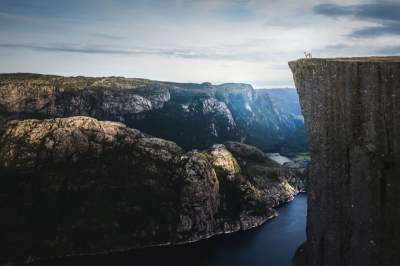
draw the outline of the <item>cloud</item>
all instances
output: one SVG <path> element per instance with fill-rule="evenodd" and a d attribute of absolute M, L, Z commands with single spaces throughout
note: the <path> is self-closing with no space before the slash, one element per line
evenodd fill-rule
<path fill-rule="evenodd" d="M 123 37 L 112 34 L 105 33 L 101 32 L 93 32 L 86 30 L 82 29 L 64 22 L 60 22 L 60 20 L 55 20 L 47 18 L 43 18 L 31 16 L 22 15 L 0 11 L 0 21 L 3 20 L 15 22 L 20 23 L 23 25 L 27 25 L 31 27 L 34 26 L 34 27 L 60 30 L 85 34 L 88 34 L 92 36 L 107 39 L 113 39 L 118 40 L 123 39 Z"/>
<path fill-rule="evenodd" d="M 336 17 L 348 15 L 352 15 L 354 12 L 353 7 L 351 6 L 342 6 L 334 4 L 322 4 L 318 5 L 313 8 L 314 12 L 318 14 L 332 17 Z"/>
<path fill-rule="evenodd" d="M 400 21 L 400 3 L 393 3 L 382 1 L 380 3 L 361 5 L 355 6 L 355 13 L 356 17 L 367 19 L 379 20 L 386 21 Z"/>
<path fill-rule="evenodd" d="M 31 18 L 31 17 L 14 14 L 5 12 L 0 12 L 0 19 L 15 20 L 13 21 L 27 22 L 32 23 L 30 22 L 37 23 L 39 22 L 39 20 Z"/>
<path fill-rule="evenodd" d="M 400 45 L 396 45 L 398 46 L 389 46 L 382 48 L 376 50 L 376 53 L 384 55 L 387 55 L 400 54 Z"/>
<path fill-rule="evenodd" d="M 363 21 L 369 21 L 379 24 L 376 26 L 365 27 L 354 31 L 349 35 L 352 37 L 376 37 L 384 35 L 400 35 L 400 3 L 382 1 L 378 3 L 351 5 L 346 6 L 334 4 L 321 4 L 313 7 L 313 11 L 317 14 L 335 18 L 344 17 L 351 17 Z"/>
<path fill-rule="evenodd" d="M 329 5 L 314 5 L 328 1 L 317 0 L 296 1 L 290 0 L 167 0 L 73 0 L 65 1 L 43 0 L 0 0 L 0 72 L 24 71 L 66 74 L 109 75 L 125 75 L 177 81 L 201 81 L 207 80 L 223 82 L 259 80 L 264 84 L 284 83 L 292 85 L 292 76 L 286 62 L 303 56 L 304 50 L 311 51 L 315 57 L 367 55 L 389 45 L 400 45 L 397 29 L 397 4 L 380 3 L 376 0 L 331 0 Z M 362 37 L 379 36 L 366 42 Z M 344 44 L 326 49 L 327 45 Z M 372 6 L 359 3 L 377 3 Z"/>
<path fill-rule="evenodd" d="M 346 6 L 334 4 L 321 4 L 313 7 L 314 12 L 318 14 L 332 17 L 347 16 L 351 16 L 355 17 L 359 19 L 366 19 L 382 21 L 400 21 L 400 3 L 382 1 L 378 3 L 368 4 L 352 5 Z"/>
<path fill-rule="evenodd" d="M 145 51 L 135 50 L 113 49 L 101 47 L 92 46 L 85 46 L 63 45 L 57 46 L 34 44 L 28 44 L 6 43 L 1 43 L 0 47 L 6 48 L 19 49 L 27 49 L 39 51 L 56 52 L 82 53 L 91 54 L 141 54 L 146 53 Z"/>
<path fill-rule="evenodd" d="M 351 43 L 341 43 L 333 45 L 329 45 L 322 48 L 317 52 L 323 52 L 329 56 L 338 54 L 343 57 L 348 56 L 354 56 L 354 50 L 357 49 L 357 56 L 366 56 L 372 54 L 379 56 L 387 56 L 396 54 L 400 54 L 400 44 L 389 45 L 385 44 L 371 43 L 362 42 L 356 46 Z"/>
<path fill-rule="evenodd" d="M 47 44 L 27 43 L 23 44 L 19 43 L 0 43 L 0 47 L 12 49 L 25 49 L 43 52 L 60 52 L 71 53 L 94 54 L 117 55 L 146 55 L 167 56 L 186 59 L 228 60 L 233 61 L 255 62 L 254 61 L 266 60 L 271 55 L 264 51 L 262 45 L 259 49 L 252 51 L 247 51 L 248 44 L 244 43 L 241 45 L 234 46 L 230 45 L 225 45 L 218 47 L 177 48 L 155 48 L 133 47 L 122 47 L 98 45 L 91 44 L 87 45 L 67 44 Z"/>
<path fill-rule="evenodd" d="M 380 26 L 367 27 L 357 30 L 353 31 L 350 36 L 357 37 L 374 37 L 386 35 L 390 34 L 391 35 L 400 35 L 400 23 L 386 23 Z"/>

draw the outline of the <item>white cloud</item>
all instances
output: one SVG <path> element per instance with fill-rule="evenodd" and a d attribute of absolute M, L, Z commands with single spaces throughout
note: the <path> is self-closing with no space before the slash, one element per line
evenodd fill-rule
<path fill-rule="evenodd" d="M 58 17 L 51 1 L 39 0 L 33 3 L 42 2 L 41 8 L 46 6 L 55 14 L 52 16 L 39 14 L 27 7 L 18 13 L 15 8 L 10 11 L 0 3 L 0 72 L 26 71 L 72 75 L 119 75 L 176 81 L 213 82 L 250 82 L 257 86 L 293 86 L 292 77 L 286 62 L 303 56 L 305 50 L 311 51 L 314 56 L 366 55 L 380 51 L 390 43 L 393 51 L 400 44 L 399 40 L 386 36 L 370 40 L 367 45 L 359 39 L 349 37 L 350 32 L 374 24 L 374 22 L 347 17 L 338 19 L 315 14 L 312 7 L 327 1 L 294 1 L 238 0 L 234 1 L 214 0 L 199 1 L 193 0 L 137 1 L 133 2 L 121 1 L 105 1 L 81 0 L 86 4 L 74 13 L 73 4 L 63 7 L 63 13 Z M 336 4 L 359 4 L 367 1 L 341 1 L 330 1 Z"/>

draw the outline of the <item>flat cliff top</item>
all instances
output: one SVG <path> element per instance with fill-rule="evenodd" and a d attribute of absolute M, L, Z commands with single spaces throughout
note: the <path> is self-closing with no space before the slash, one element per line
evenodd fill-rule
<path fill-rule="evenodd" d="M 310 64 L 321 62 L 342 62 L 363 63 L 400 63 L 400 56 L 391 56 L 379 57 L 373 56 L 375 57 L 358 57 L 336 58 L 304 58 L 292 61 L 289 62 L 289 66 L 290 65 L 298 63 L 312 63 Z"/>
<path fill-rule="evenodd" d="M 31 73 L 0 73 L 0 86 L 12 84 L 26 84 L 26 83 L 38 85 L 57 85 L 58 87 L 79 89 L 91 87 L 113 88 L 124 89 L 131 89 L 147 87 L 179 88 L 194 90 L 198 89 L 202 90 L 213 89 L 217 88 L 221 90 L 227 90 L 231 91 L 236 90 L 253 90 L 253 88 L 250 84 L 238 83 L 234 83 L 212 84 L 208 82 L 198 83 L 160 81 L 141 78 L 130 78 L 119 76 L 98 77 L 80 76 L 66 76 Z"/>
<path fill-rule="evenodd" d="M 6 87 L 13 85 L 28 86 L 54 86 L 68 90 L 69 89 L 78 90 L 86 88 L 98 88 L 121 89 L 134 89 L 152 87 L 167 87 L 164 83 L 156 81 L 138 78 L 110 77 L 93 77 L 75 76 L 67 77 L 55 75 L 46 75 L 30 73 L 5 73 L 0 75 L 0 89 L 5 86 Z"/>

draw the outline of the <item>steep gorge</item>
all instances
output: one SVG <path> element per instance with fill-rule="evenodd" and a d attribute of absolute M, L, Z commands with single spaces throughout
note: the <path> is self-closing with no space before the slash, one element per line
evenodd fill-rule
<path fill-rule="evenodd" d="M 299 93 L 310 145 L 311 162 L 308 192 L 307 242 L 298 251 L 294 259 L 296 265 L 321 266 L 378 266 L 400 265 L 399 249 L 400 245 L 400 57 L 373 57 L 369 58 L 304 59 L 288 63 L 294 74 L 295 83 Z"/>

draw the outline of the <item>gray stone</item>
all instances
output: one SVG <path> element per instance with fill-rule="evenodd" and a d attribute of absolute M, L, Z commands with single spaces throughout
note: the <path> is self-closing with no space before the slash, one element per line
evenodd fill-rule
<path fill-rule="evenodd" d="M 306 254 L 307 265 L 312 266 L 356 266 L 378 266 L 400 265 L 400 86 L 400 57 L 374 57 L 370 58 L 304 59 L 288 63 L 294 74 L 295 83 L 299 93 L 310 145 L 311 159 L 310 177 L 308 187 L 307 244 L 296 254 Z M 295 261 L 304 262 L 304 259 L 296 258 Z"/>
<path fill-rule="evenodd" d="M 102 253 L 149 246 L 184 243 L 198 240 L 218 234 L 244 230 L 257 226 L 277 214 L 272 207 L 292 199 L 298 190 L 290 185 L 287 179 L 279 175 L 282 170 L 280 166 L 266 159 L 261 151 L 254 147 L 238 143 L 228 145 L 234 153 L 230 152 L 225 145 L 216 145 L 205 151 L 185 151 L 173 142 L 153 137 L 119 123 L 97 120 L 92 118 L 80 116 L 76 117 L 39 120 L 10 121 L 0 133 L 0 225 L 2 232 L 2 248 L 0 263 L 12 261 L 17 262 L 47 258 Z"/>

